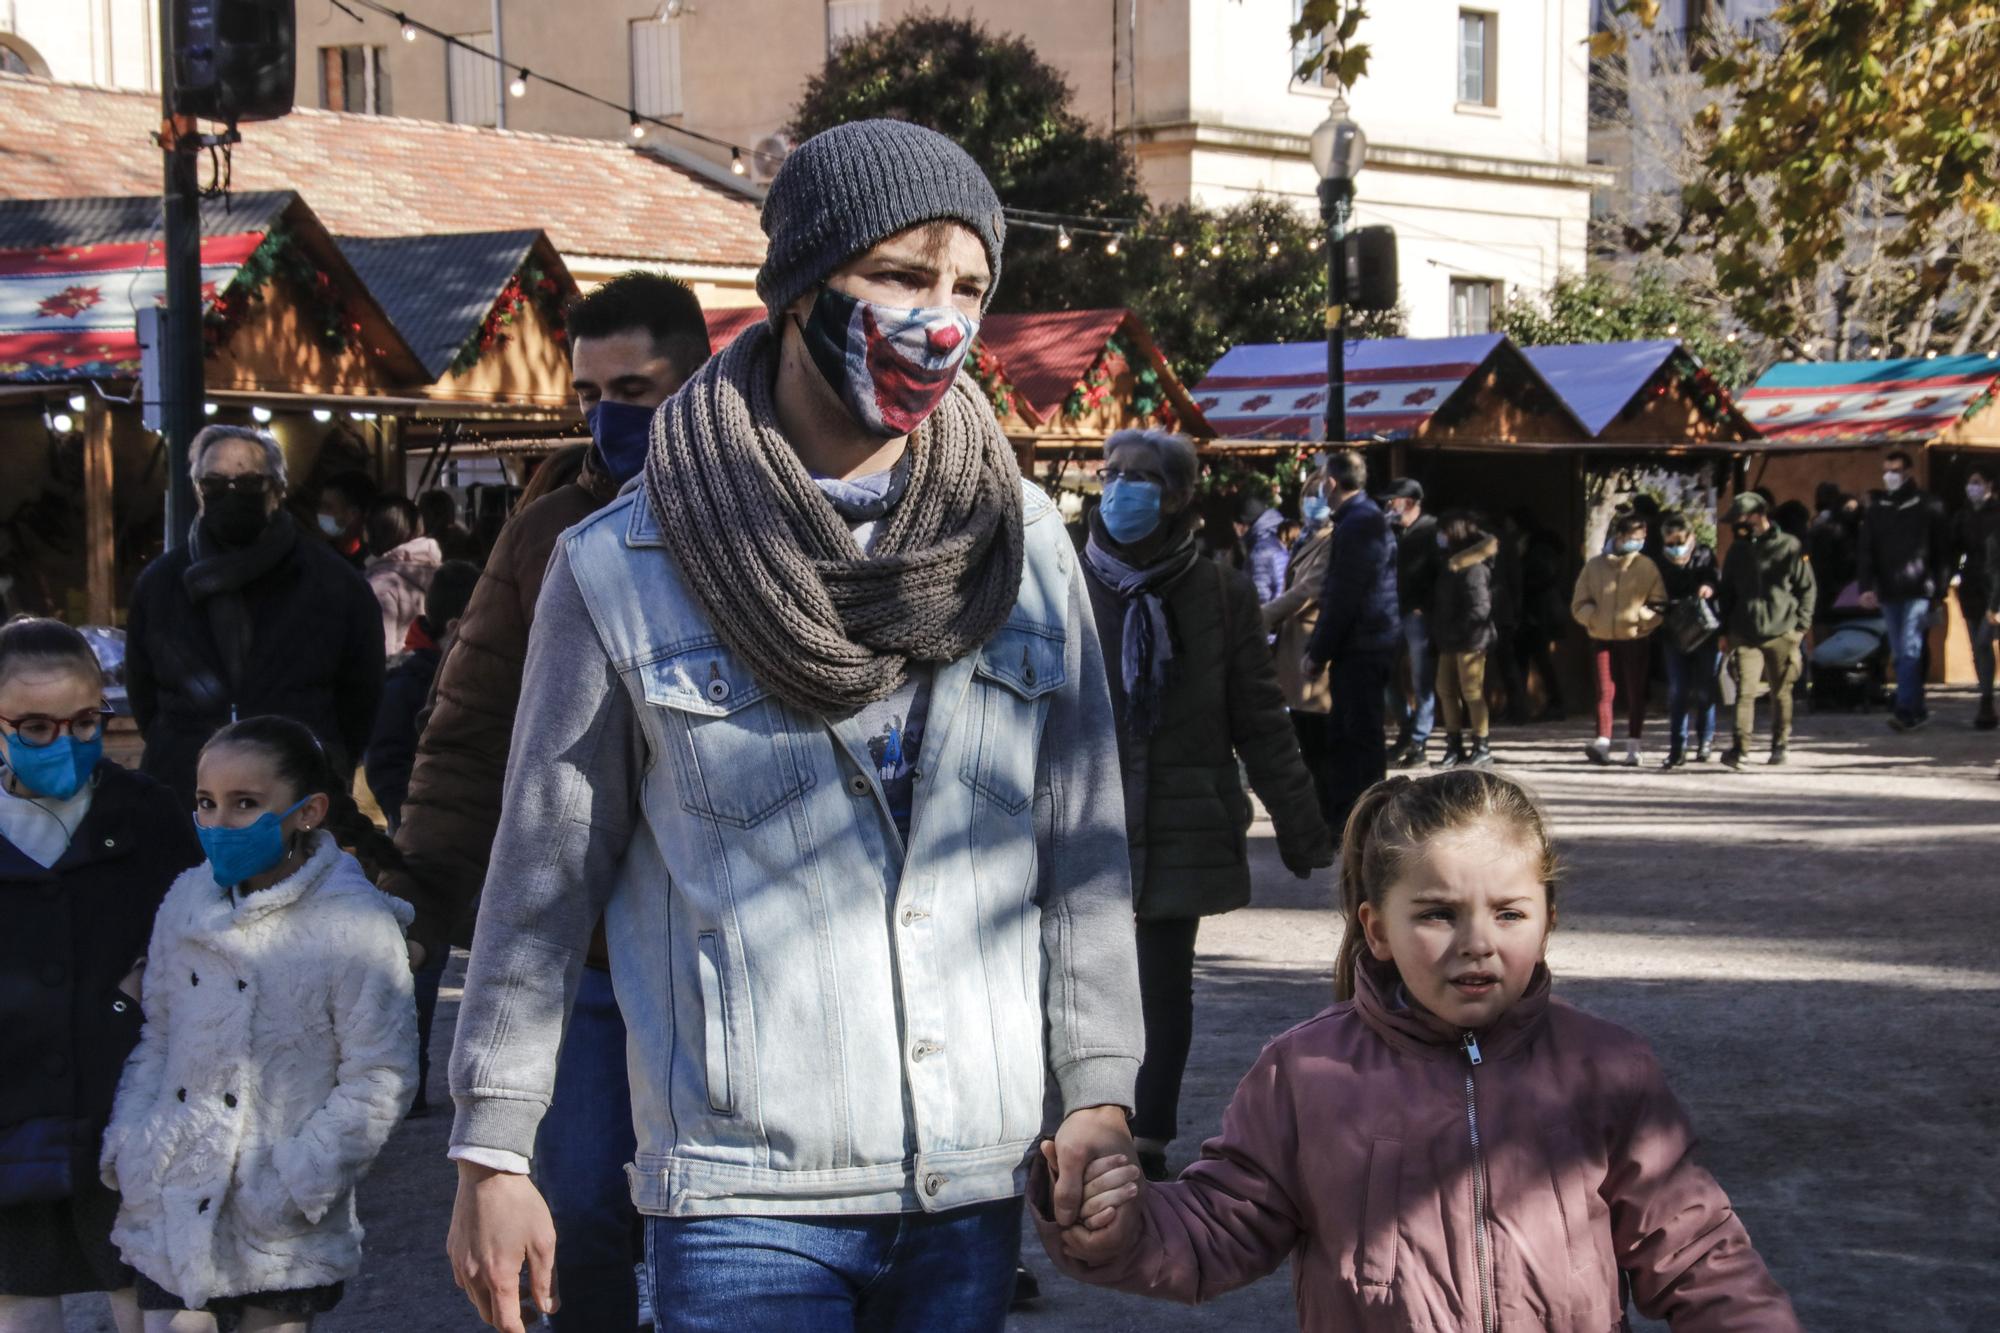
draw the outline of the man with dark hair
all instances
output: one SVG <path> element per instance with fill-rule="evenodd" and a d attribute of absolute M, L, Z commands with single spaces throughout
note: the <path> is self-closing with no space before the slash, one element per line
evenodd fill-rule
<path fill-rule="evenodd" d="M 1422 768 L 1425 764 L 1428 739 L 1434 727 L 1436 711 L 1436 654 L 1427 612 L 1441 564 L 1437 535 L 1438 520 L 1424 513 L 1425 489 L 1413 478 L 1397 478 L 1382 490 L 1382 505 L 1397 541 L 1397 597 L 1401 636 L 1406 654 L 1409 696 L 1407 703 L 1398 689 L 1398 736 L 1388 759 L 1401 768 Z"/>
<path fill-rule="evenodd" d="M 640 484 L 563 537 L 544 580 L 521 696 L 520 729 L 453 1046 L 453 1148 L 461 1178 L 448 1247 L 457 1279 L 490 1323 L 518 1331 L 520 1269 L 546 1308 L 550 1254 L 569 1244 L 524 1173 L 548 1095 L 593 920 L 607 912 L 620 1004 L 631 1030 L 629 1118 L 641 1145 L 631 1168 L 662 1329 L 999 1330 L 1013 1292 L 1024 1196 L 1046 1124 L 1056 1218 L 1078 1225 L 1087 1166 L 1104 1155 L 1137 1156 L 1127 1125 L 1143 1043 L 1117 725 L 1083 572 L 1055 505 L 1025 479 L 985 397 L 962 368 L 1000 271 L 1006 217 L 989 181 L 960 147 L 910 122 L 865 119 L 822 131 L 787 157 L 761 212 L 770 246 L 757 283 L 770 317 L 742 333 L 660 410 Z"/>
<path fill-rule="evenodd" d="M 1861 525 L 1857 549 L 1857 576 L 1863 608 L 1881 611 L 1888 628 L 1896 682 L 1894 711 L 1888 724 L 1897 731 L 1915 730 L 1929 722 L 1923 675 L 1929 626 L 1942 610 L 1947 584 L 1949 532 L 1942 504 L 1917 486 L 1913 456 L 1899 448 L 1886 455 L 1883 475 L 1884 489 L 1872 496 Z"/>
<path fill-rule="evenodd" d="M 364 568 L 367 557 L 364 528 L 367 512 L 380 491 L 375 483 L 366 473 L 356 470 L 347 470 L 330 475 L 321 484 L 318 503 L 318 529 L 341 556 L 357 569 Z"/>
<path fill-rule="evenodd" d="M 699 303 L 686 285 L 671 277 L 635 272 L 621 275 L 574 302 L 568 311 L 573 385 L 594 441 L 579 476 L 518 511 L 502 530 L 438 673 L 432 713 L 419 741 L 396 839 L 409 868 L 385 874 L 382 887 L 416 906 L 409 940 L 421 990 L 442 970 L 452 943 L 470 943 L 470 912 L 488 870 L 535 607 L 559 535 L 610 502 L 641 465 L 653 411 L 707 360 L 707 332 Z M 592 939 L 554 1081 L 554 1101 L 536 1144 L 536 1170 L 564 1238 L 559 1264 L 562 1308 L 552 1320 L 557 1330 L 627 1330 L 638 1326 L 632 1236 L 638 1223 L 623 1173 L 634 1152 L 623 1024 L 610 982 L 601 926 Z"/>
<path fill-rule="evenodd" d="M 425 490 L 417 498 L 417 506 L 421 519 L 423 534 L 437 541 L 446 561 L 463 560 L 477 564 L 482 563 L 477 542 L 462 520 L 458 498 L 448 489 L 438 487 Z"/>
<path fill-rule="evenodd" d="M 1989 619 L 1987 548 L 1992 538 L 2000 532 L 2000 498 L 1994 494 L 1994 470 L 1981 464 L 1967 473 L 1965 485 L 1966 505 L 1952 518 L 1950 566 L 1970 638 L 1979 698 L 1974 727 L 1989 731 L 2000 725 L 2000 715 L 1995 712 L 1994 689 L 1996 671 L 1995 628 Z"/>
<path fill-rule="evenodd" d="M 1308 683 L 1330 669 L 1331 701 L 1327 724 L 1327 822 L 1340 837 L 1348 814 L 1361 793 L 1385 776 L 1385 690 L 1400 633 L 1397 599 L 1396 539 L 1390 522 L 1366 492 L 1366 463 L 1358 450 L 1333 452 L 1326 465 L 1333 529 L 1317 624 L 1300 666 Z"/>

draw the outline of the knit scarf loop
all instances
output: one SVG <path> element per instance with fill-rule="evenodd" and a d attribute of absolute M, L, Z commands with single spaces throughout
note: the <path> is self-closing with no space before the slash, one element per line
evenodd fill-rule
<path fill-rule="evenodd" d="M 892 695 L 908 678 L 911 663 L 954 662 L 985 642 L 1010 615 L 1019 592 L 1024 556 L 1022 492 L 1018 464 L 986 401 L 969 377 L 961 375 L 941 405 L 911 436 L 908 488 L 875 532 L 866 555 L 779 429 L 773 404 L 777 337 L 761 320 L 719 353 L 654 416 L 644 489 L 678 567 L 721 639 L 772 693 L 796 708 L 826 715 L 843 715 Z"/>
<path fill-rule="evenodd" d="M 1158 725 L 1160 700 L 1174 655 L 1172 633 L 1161 592 L 1193 566 L 1199 555 L 1190 532 L 1184 531 L 1146 565 L 1134 567 L 1115 553 L 1101 529 L 1101 520 L 1092 521 L 1083 557 L 1099 580 L 1122 599 L 1125 605 L 1119 665 L 1126 699 L 1125 721 L 1133 736 L 1149 736 Z"/>

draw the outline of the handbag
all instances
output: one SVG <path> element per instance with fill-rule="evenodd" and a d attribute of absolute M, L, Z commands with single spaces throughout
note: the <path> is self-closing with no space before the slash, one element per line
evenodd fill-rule
<path fill-rule="evenodd" d="M 1678 599 L 1669 605 L 1666 621 L 1666 628 L 1676 649 L 1684 654 L 1693 652 L 1720 631 L 1721 623 L 1710 599 L 1697 595 Z"/>

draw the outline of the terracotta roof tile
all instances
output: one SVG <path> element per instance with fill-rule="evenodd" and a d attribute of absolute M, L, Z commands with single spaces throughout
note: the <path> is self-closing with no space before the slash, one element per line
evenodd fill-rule
<path fill-rule="evenodd" d="M 354 236 L 401 236 L 539 226 L 564 256 L 741 267 L 761 264 L 765 247 L 756 202 L 642 149 L 613 142 L 304 109 L 280 119 L 246 126 L 232 157 L 234 190 L 299 190 L 331 232 Z M 162 160 L 150 137 L 161 122 L 157 95 L 107 91 L 0 73 L 0 199 L 41 199 L 158 193 Z"/>

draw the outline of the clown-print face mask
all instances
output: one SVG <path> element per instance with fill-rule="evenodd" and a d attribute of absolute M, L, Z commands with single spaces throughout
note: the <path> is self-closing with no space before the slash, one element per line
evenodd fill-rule
<path fill-rule="evenodd" d="M 858 424 L 868 433 L 885 440 L 909 434 L 934 411 L 954 382 L 976 334 L 979 322 L 954 307 L 910 308 L 877 304 L 822 286 L 808 317 L 798 324 L 812 358 Z"/>

